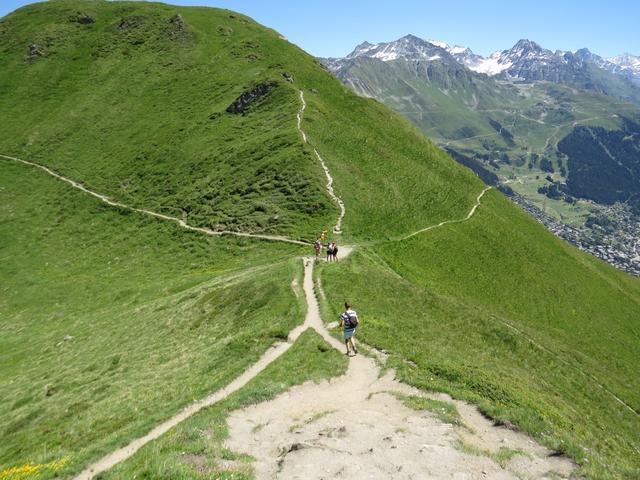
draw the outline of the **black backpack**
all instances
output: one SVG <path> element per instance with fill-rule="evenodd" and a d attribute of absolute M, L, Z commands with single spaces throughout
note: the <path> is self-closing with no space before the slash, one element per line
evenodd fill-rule
<path fill-rule="evenodd" d="M 346 328 L 354 328 L 358 326 L 358 320 L 357 316 L 351 315 L 350 315 L 346 312 L 342 313 L 342 317 L 344 320 L 344 324 Z"/>

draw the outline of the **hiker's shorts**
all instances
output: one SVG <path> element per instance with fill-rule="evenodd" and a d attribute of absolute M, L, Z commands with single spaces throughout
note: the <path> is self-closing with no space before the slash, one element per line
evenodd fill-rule
<path fill-rule="evenodd" d="M 355 334 L 356 328 L 355 326 L 354 328 L 344 329 L 343 336 L 345 341 L 349 339 Z"/>

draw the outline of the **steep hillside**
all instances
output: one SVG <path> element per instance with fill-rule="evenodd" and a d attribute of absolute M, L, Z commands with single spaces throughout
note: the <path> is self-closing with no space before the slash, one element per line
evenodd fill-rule
<path fill-rule="evenodd" d="M 637 452 L 640 445 L 640 400 L 635 372 L 640 368 L 637 352 L 640 341 L 640 282 L 559 240 L 493 190 L 483 197 L 481 207 L 468 222 L 449 225 L 407 239 L 361 249 L 340 265 L 325 265 L 318 277 L 327 300 L 326 321 L 336 318 L 343 298 L 353 299 L 364 318 L 360 338 L 391 356 L 390 364 L 397 369 L 402 379 L 421 388 L 443 391 L 478 403 L 485 413 L 500 423 L 514 424 L 556 449 L 579 461 L 587 478 L 619 479 L 636 478 L 640 471 Z"/>
<path fill-rule="evenodd" d="M 423 136 L 418 129 L 376 100 L 356 96 L 308 54 L 246 17 L 226 10 L 173 7 L 156 3 L 62 0 L 23 7 L 0 21 L 0 106 L 7 121 L 0 122 L 0 153 L 40 164 L 122 204 L 175 217 L 169 223 L 129 208 L 110 206 L 34 167 L 2 157 L 0 271 L 5 294 L 0 301 L 3 360 L 0 366 L 1 416 L 0 473 L 16 466 L 65 460 L 59 471 L 41 472 L 41 478 L 70 475 L 171 416 L 182 407 L 228 383 L 303 320 L 300 260 L 303 247 L 253 238 L 214 237 L 216 231 L 277 234 L 307 241 L 334 224 L 339 210 L 329 193 L 320 155 L 346 208 L 340 244 L 350 243 L 357 249 L 349 260 L 324 267 L 317 279 L 326 291 L 325 316 L 330 322 L 345 297 L 352 299 L 363 316 L 362 338 L 385 350 L 403 378 L 420 387 L 449 391 L 479 404 L 490 416 L 530 432 L 546 445 L 572 456 L 593 479 L 638 475 L 640 401 L 636 387 L 640 283 L 560 242 L 492 189 L 478 200 L 486 185 Z M 306 378 L 325 377 L 345 367 L 320 340 L 308 334 L 246 397 L 256 402 Z M 175 459 L 185 436 L 211 435 L 197 420 L 194 428 L 166 437 L 161 445 Z M 146 467 L 137 460 L 123 470 L 142 479 Z M 186 224 L 209 228 L 204 232 L 179 228 Z M 217 409 L 215 434 L 225 427 Z M 208 474 L 189 471 L 187 478 L 204 478 Z M 287 376 L 289 361 L 296 365 L 295 375 Z M 216 443 L 221 458 L 232 455 Z M 415 233 L 444 221 L 443 227 Z"/>
<path fill-rule="evenodd" d="M 389 236 L 462 213 L 482 185 L 401 119 L 383 106 L 355 97 L 308 55 L 273 32 L 238 14 L 222 10 L 174 7 L 148 3 L 57 1 L 25 7 L 0 20 L 0 105 L 6 121 L 0 123 L 0 153 L 41 164 L 119 203 L 175 217 L 195 227 L 253 233 L 284 234 L 309 241 L 321 230 L 331 228 L 339 211 L 325 189 L 325 175 L 312 150 L 302 141 L 296 119 L 303 89 L 308 106 L 303 119 L 311 141 L 325 140 L 322 151 L 333 172 L 337 190 L 349 205 L 343 233 L 357 239 Z M 43 465 L 66 458 L 63 473 L 73 472 L 197 398 L 229 382 L 302 319 L 301 306 L 290 286 L 300 274 L 299 265 L 287 262 L 302 251 L 296 246 L 245 239 L 210 238 L 123 208 L 112 208 L 33 167 L 2 157 L 2 284 L 7 286 L 2 299 L 2 386 L 1 471 L 32 462 Z M 415 177 L 400 190 L 398 180 L 409 172 Z"/>
<path fill-rule="evenodd" d="M 142 5 L 119 2 L 111 7 L 102 2 L 81 3 L 63 0 L 24 8 L 2 20 L 0 107 L 9 120 L 0 126 L 0 150 L 53 167 L 56 171 L 81 180 L 89 187 L 135 206 L 144 206 L 213 229 L 287 233 L 308 238 L 329 225 L 336 209 L 323 189 L 323 172 L 310 150 L 304 148 L 295 126 L 299 89 L 306 89 L 312 107 L 318 95 L 309 89 L 351 97 L 321 70 L 313 58 L 286 43 L 277 33 L 260 26 L 240 15 L 208 9 L 191 9 L 179 14 L 177 9 L 161 4 Z M 397 197 L 396 207 L 409 198 L 431 202 L 422 189 L 443 197 L 450 195 L 430 167 L 443 168 L 447 174 L 465 175 L 447 166 L 446 159 L 425 141 L 402 142 L 394 139 L 412 129 L 394 121 L 390 130 L 376 131 L 366 127 L 381 125 L 390 112 L 368 105 L 377 117 L 363 126 L 357 103 L 349 103 L 339 113 L 357 118 L 358 128 L 370 136 L 384 135 L 389 141 L 386 152 L 378 152 L 377 164 L 369 164 L 352 178 L 362 185 L 359 175 L 384 184 L 389 157 L 403 160 L 416 171 L 415 189 L 395 194 L 388 185 L 385 194 Z M 244 93 L 251 93 L 260 85 L 269 85 L 268 92 L 249 104 L 245 112 L 231 113 L 226 109 Z M 354 154 L 359 139 L 339 152 L 324 152 L 328 158 L 343 161 Z M 350 222 L 362 222 L 367 201 L 354 203 Z M 422 212 L 424 222 L 432 215 L 447 216 L 440 206 Z M 348 196 L 355 189 L 343 187 L 343 172 L 338 172 L 335 184 Z M 449 201 L 452 206 L 465 194 L 458 187 Z M 293 85 L 284 77 L 296 69 Z M 90 23 L 80 21 L 83 14 L 94 20 Z M 414 223 L 411 212 L 402 221 Z M 310 111 L 308 125 L 315 120 Z M 369 194 L 360 190 L 359 199 Z"/>

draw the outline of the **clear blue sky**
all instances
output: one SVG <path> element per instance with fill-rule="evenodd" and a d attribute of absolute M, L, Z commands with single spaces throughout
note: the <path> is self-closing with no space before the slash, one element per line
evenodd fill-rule
<path fill-rule="evenodd" d="M 494 51 L 510 48 L 519 38 L 529 38 L 550 49 L 573 50 L 586 46 L 594 52 L 606 57 L 625 52 L 640 56 L 640 0 L 539 0 L 535 1 L 463 0 L 398 0 L 392 1 L 328 0 L 171 0 L 165 3 L 185 5 L 204 5 L 228 8 L 250 16 L 259 22 L 277 30 L 294 43 L 316 56 L 344 56 L 365 39 L 371 42 L 391 41 L 409 33 L 428 39 L 435 39 L 470 47 L 477 53 L 486 55 Z M 0 0 L 1 16 L 34 0 Z"/>

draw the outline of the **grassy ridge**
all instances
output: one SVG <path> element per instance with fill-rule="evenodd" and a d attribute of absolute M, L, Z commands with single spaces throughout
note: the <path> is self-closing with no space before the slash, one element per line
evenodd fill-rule
<path fill-rule="evenodd" d="M 0 187 L 2 228 L 0 275 L 3 280 L 1 331 L 0 416 L 3 420 L 0 465 L 20 465 L 29 461 L 44 463 L 69 456 L 69 470 L 77 470 L 89 460 L 142 433 L 195 398 L 199 398 L 229 382 L 303 319 L 305 307 L 290 288 L 291 278 L 301 278 L 301 267 L 291 257 L 301 250 L 287 245 L 225 238 L 211 238 L 181 230 L 173 224 L 114 209 L 32 168 L 3 161 Z"/>
<path fill-rule="evenodd" d="M 0 151 L 40 162 L 126 203 L 184 217 L 191 223 L 212 228 L 285 233 L 308 237 L 330 223 L 337 210 L 323 189 L 323 172 L 309 151 L 304 149 L 295 127 L 295 115 L 300 106 L 295 89 L 281 75 L 291 68 L 275 55 L 285 44 L 276 33 L 229 11 L 206 9 L 179 9 L 159 4 L 61 1 L 25 7 L 3 19 L 0 25 L 0 106 L 7 120 L 0 127 Z M 240 94 L 263 82 L 276 82 L 277 88 L 243 114 L 228 114 L 225 110 Z M 79 11 L 90 15 L 96 22 L 85 26 L 73 20 Z M 27 58 L 28 46 L 35 43 L 41 50 L 41 56 Z"/>
<path fill-rule="evenodd" d="M 201 479 L 218 478 L 249 479 L 254 478 L 252 474 L 251 459 L 226 449 L 223 442 L 228 436 L 226 418 L 231 411 L 271 399 L 292 386 L 311 380 L 318 381 L 343 374 L 347 367 L 347 359 L 331 347 L 315 332 L 307 330 L 301 336 L 294 346 L 243 388 L 219 404 L 204 410 L 171 431 L 165 436 L 141 449 L 135 456 L 99 477 L 104 480 L 111 479 L 142 478 Z"/>
<path fill-rule="evenodd" d="M 602 384 L 638 411 L 640 406 L 634 374 L 640 367 L 636 353 L 639 336 L 637 322 L 640 300 L 640 282 L 559 241 L 497 193 L 488 193 L 476 215 L 466 223 L 446 226 L 404 241 L 368 248 L 343 264 L 326 266 L 320 274 L 328 302 L 323 315 L 333 318 L 343 297 L 354 299 L 363 315 L 362 340 L 392 353 L 392 365 L 398 369 L 403 379 L 422 388 L 441 390 L 475 402 L 494 419 L 514 423 L 553 448 L 579 461 L 589 478 L 632 478 L 640 472 L 636 453 L 640 443 L 638 415 L 628 410 L 597 385 Z"/>
<path fill-rule="evenodd" d="M 227 11 L 141 3 L 60 1 L 25 7 L 0 21 L 0 105 L 8 120 L 0 125 L 0 150 L 47 165 L 121 202 L 185 218 L 190 224 L 308 236 L 332 224 L 338 211 L 326 195 L 322 169 L 295 129 L 295 114 L 301 106 L 297 89 L 304 89 L 309 105 L 303 124 L 335 173 L 337 190 L 350 205 L 344 229 L 354 238 L 370 238 L 413 229 L 428 221 L 466 210 L 481 184 L 395 115 L 377 103 L 353 96 L 304 52 L 245 17 Z M 209 239 L 133 213 L 116 211 L 32 169 L 3 160 L 3 233 L 3 278 L 9 278 L 10 295 L 3 298 L 3 351 L 9 352 L 1 368 L 8 392 L 2 414 L 8 421 L 0 462 L 10 466 L 71 456 L 70 471 L 140 433 L 187 402 L 225 384 L 301 318 L 301 307 L 288 286 L 300 269 L 283 259 L 300 252 L 299 248 L 232 239 Z M 264 81 L 276 82 L 276 88 L 242 115 L 227 114 L 224 109 L 241 93 Z M 79 10 L 96 21 L 86 26 L 74 20 Z M 411 171 L 415 181 L 398 191 L 395 186 Z M 221 287 L 243 270 L 248 273 L 228 289 Z M 41 56 L 27 58 L 31 43 L 41 48 Z M 392 225 L 386 219 L 394 211 L 401 212 Z M 285 71 L 294 75 L 293 85 L 283 78 Z M 174 29 L 178 11 L 184 28 Z M 415 208 L 405 211 L 400 207 L 415 202 Z M 360 155 L 363 140 L 370 148 Z"/>
<path fill-rule="evenodd" d="M 64 0 L 53 3 L 26 7 L 2 20 L 3 47 L 0 51 L 0 82 L 7 87 L 0 92 L 0 106 L 11 120 L 0 127 L 0 149 L 48 165 L 126 203 L 184 217 L 192 224 L 252 231 L 278 232 L 307 237 L 332 224 L 338 210 L 326 195 L 322 171 L 310 149 L 303 146 L 295 127 L 295 114 L 300 107 L 297 90 L 304 89 L 309 106 L 303 126 L 327 162 L 335 178 L 336 189 L 349 205 L 344 232 L 355 238 L 376 238 L 406 232 L 464 211 L 482 186 L 472 174 L 454 165 L 449 158 L 400 117 L 373 100 L 358 99 L 325 71 L 314 58 L 243 16 L 221 10 L 171 7 L 158 4 L 96 2 L 87 4 Z M 264 81 L 274 81 L 279 86 L 245 115 L 231 115 L 224 110 L 239 94 Z M 94 17 L 96 23 L 84 26 L 70 20 L 80 10 Z M 176 27 L 170 22 L 179 11 L 186 29 L 176 36 L 170 34 Z M 42 45 L 42 56 L 26 59 L 29 44 Z M 293 85 L 282 78 L 284 72 L 293 74 Z M 410 171 L 412 182 L 404 181 Z"/>

